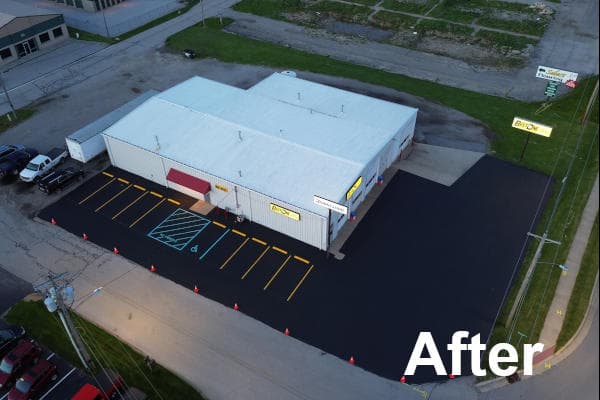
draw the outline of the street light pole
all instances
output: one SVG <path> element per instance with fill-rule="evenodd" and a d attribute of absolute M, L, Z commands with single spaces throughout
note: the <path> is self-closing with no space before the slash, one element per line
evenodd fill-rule
<path fill-rule="evenodd" d="M 110 38 L 110 35 L 107 23 L 105 12 L 105 7 L 102 7 L 102 12 L 104 24 L 105 25 L 106 35 L 107 38 Z"/>

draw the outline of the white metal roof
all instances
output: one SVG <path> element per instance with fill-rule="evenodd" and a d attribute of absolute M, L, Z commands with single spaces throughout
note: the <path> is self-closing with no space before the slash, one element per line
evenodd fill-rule
<path fill-rule="evenodd" d="M 364 117 L 340 117 L 323 113 L 326 103 L 312 109 L 283 101 L 202 78 L 194 77 L 151 98 L 104 132 L 106 136 L 117 138 L 156 153 L 156 136 L 160 145 L 161 155 L 229 181 L 318 214 L 327 215 L 327 210 L 313 204 L 313 194 L 338 202 L 361 173 L 365 166 L 418 110 L 362 96 L 363 106 L 369 107 L 372 118 L 379 118 L 381 113 L 396 113 L 397 124 L 373 126 L 363 122 Z M 343 99 L 350 101 L 355 94 L 344 92 Z M 290 77 L 304 83 L 311 89 L 313 83 Z M 287 86 L 291 81 L 281 81 L 280 85 Z M 333 88 L 326 88 L 332 93 L 340 91 Z"/>

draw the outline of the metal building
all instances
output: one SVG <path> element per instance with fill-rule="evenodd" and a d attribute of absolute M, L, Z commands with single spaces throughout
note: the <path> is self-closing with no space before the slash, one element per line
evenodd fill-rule
<path fill-rule="evenodd" d="M 109 155 L 113 165 L 231 212 L 319 248 L 325 250 L 383 173 L 410 143 L 414 132 L 417 109 L 345 91 L 276 72 L 248 90 L 241 89 L 198 77 L 190 79 L 149 99 L 103 133 Z"/>

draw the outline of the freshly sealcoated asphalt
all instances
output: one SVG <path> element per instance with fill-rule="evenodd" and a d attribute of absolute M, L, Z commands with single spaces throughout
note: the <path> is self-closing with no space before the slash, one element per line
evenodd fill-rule
<path fill-rule="evenodd" d="M 446 187 L 401 171 L 397 173 L 341 250 L 347 256 L 341 261 L 326 257 L 324 252 L 251 222 L 235 224 L 232 217 L 217 208 L 206 217 L 184 213 L 194 200 L 116 168 L 106 170 L 112 177 L 100 173 L 41 212 L 39 216 L 79 236 L 86 233 L 91 241 L 112 251 L 115 246 L 121 255 L 147 268 L 154 264 L 158 273 L 190 289 L 198 287 L 200 294 L 230 307 L 237 303 L 241 311 L 280 331 L 289 328 L 294 337 L 344 359 L 354 358 L 358 366 L 395 381 L 402 376 L 419 332 L 432 332 L 446 366 L 450 369 L 450 355 L 444 350 L 453 332 L 463 329 L 487 339 L 508 287 L 547 180 L 544 175 L 486 156 L 451 187 Z M 430 367 L 421 367 L 409 381 L 413 383 L 439 379 Z M 467 357 L 462 371 L 469 371 Z"/>

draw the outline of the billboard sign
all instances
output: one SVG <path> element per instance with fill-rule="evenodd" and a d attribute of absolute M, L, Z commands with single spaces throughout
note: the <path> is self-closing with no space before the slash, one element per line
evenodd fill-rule
<path fill-rule="evenodd" d="M 300 219 L 300 214 L 280 206 L 273 203 L 270 203 L 270 210 L 275 213 L 277 213 L 297 221 L 301 220 Z"/>
<path fill-rule="evenodd" d="M 578 73 L 574 72 L 568 71 L 542 66 L 538 66 L 536 77 L 552 81 L 556 81 L 558 82 L 565 83 L 570 80 L 577 81 Z"/>
<path fill-rule="evenodd" d="M 550 137 L 552 132 L 553 128 L 536 122 L 524 119 L 519 117 L 515 117 L 512 123 L 512 127 L 535 134 L 540 135 L 546 137 Z"/>
<path fill-rule="evenodd" d="M 331 201 L 320 197 L 315 195 L 313 198 L 314 204 L 327 208 L 338 213 L 346 215 L 348 212 L 348 207 Z"/>

